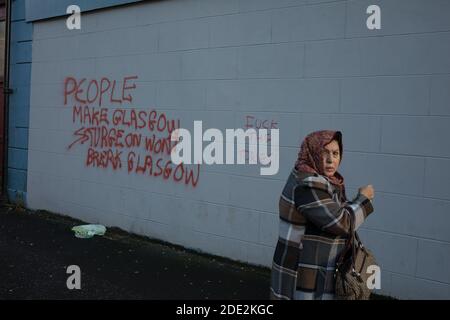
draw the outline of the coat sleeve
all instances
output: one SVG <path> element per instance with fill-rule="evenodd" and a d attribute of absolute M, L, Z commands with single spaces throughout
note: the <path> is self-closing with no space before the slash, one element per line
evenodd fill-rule
<path fill-rule="evenodd" d="M 332 198 L 333 192 L 330 184 L 322 177 L 317 177 L 313 176 L 305 179 L 295 188 L 295 204 L 298 211 L 309 221 L 322 230 L 338 236 L 347 236 L 350 230 L 351 215 L 354 215 L 355 227 L 355 231 L 359 227 L 373 210 L 372 202 L 363 194 L 359 194 L 353 201 L 345 203 L 341 205 Z"/>

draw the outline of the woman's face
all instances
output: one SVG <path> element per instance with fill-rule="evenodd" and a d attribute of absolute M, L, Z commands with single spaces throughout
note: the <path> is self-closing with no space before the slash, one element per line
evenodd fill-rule
<path fill-rule="evenodd" d="M 324 173 L 326 177 L 331 177 L 334 175 L 338 168 L 340 161 L 341 156 L 338 141 L 334 140 L 328 144 L 324 147 L 324 151 L 322 153 L 322 164 L 324 169 Z"/>

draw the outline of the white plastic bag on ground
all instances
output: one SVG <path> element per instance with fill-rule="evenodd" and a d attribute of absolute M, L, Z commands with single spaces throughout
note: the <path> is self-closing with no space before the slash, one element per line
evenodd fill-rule
<path fill-rule="evenodd" d="M 106 227 L 102 225 L 96 224 L 90 224 L 88 225 L 82 225 L 73 227 L 71 230 L 75 232 L 75 236 L 78 238 L 90 238 L 94 236 L 95 235 L 103 235 L 106 231 Z"/>

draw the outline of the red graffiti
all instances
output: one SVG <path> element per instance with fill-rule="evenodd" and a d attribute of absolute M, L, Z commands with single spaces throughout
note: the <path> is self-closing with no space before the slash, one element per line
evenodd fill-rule
<path fill-rule="evenodd" d="M 112 114 L 112 123 L 116 126 L 120 125 L 133 128 L 137 130 L 146 127 L 146 118 L 145 120 L 146 112 L 144 111 L 137 112 L 133 109 L 131 110 L 121 109 L 115 109 Z"/>
<path fill-rule="evenodd" d="M 273 120 L 263 119 L 259 119 L 253 116 L 247 114 L 246 118 L 245 129 L 251 128 L 260 129 L 276 129 L 278 128 L 278 124 L 277 122 Z"/>
<path fill-rule="evenodd" d="M 246 130 L 252 128 L 257 130 L 262 129 L 266 129 L 268 130 L 267 139 L 266 143 L 267 143 L 271 142 L 270 129 L 278 129 L 278 124 L 279 123 L 274 120 L 263 119 L 259 119 L 255 117 L 250 115 L 246 115 L 245 120 L 246 118 L 244 127 Z M 265 138 L 256 134 L 255 133 L 255 138 L 256 138 L 260 141 L 261 141 Z"/>
<path fill-rule="evenodd" d="M 123 129 L 109 128 L 105 126 L 100 127 L 84 127 L 80 128 L 73 133 L 78 138 L 67 147 L 70 149 L 77 144 L 83 144 L 88 142 L 90 147 L 97 148 L 125 148 L 140 147 L 142 142 L 142 134 L 132 132 L 125 134 Z"/>
<path fill-rule="evenodd" d="M 123 78 L 121 89 L 121 95 L 117 98 L 116 85 L 117 81 L 108 79 L 109 78 L 104 77 L 99 80 L 95 79 L 91 79 L 89 80 L 85 78 L 79 79 L 72 77 L 66 77 L 64 83 L 64 105 L 67 105 L 69 97 L 78 103 L 87 104 L 96 104 L 101 107 L 103 100 L 109 98 L 109 103 L 117 103 L 121 104 L 126 101 L 132 103 L 133 98 L 129 91 L 136 89 L 136 84 L 128 82 L 139 78 L 136 76 L 128 76 Z"/>
<path fill-rule="evenodd" d="M 267 143 L 271 142 L 270 129 L 278 129 L 278 122 L 272 119 L 260 119 L 254 116 L 250 115 L 246 115 L 245 118 L 244 130 L 251 129 L 255 129 L 258 131 L 260 129 L 268 129 L 267 136 L 268 137 L 260 136 L 256 132 L 254 135 L 250 133 L 250 138 L 253 137 L 259 141 L 265 141 Z M 256 163 L 259 155 L 258 152 L 255 152 L 244 147 L 239 149 L 238 153 L 241 157 L 245 157 L 245 160 L 250 163 L 255 162 Z M 261 162 L 262 159 L 267 160 L 267 158 L 260 158 Z"/>
<path fill-rule="evenodd" d="M 73 106 L 72 117 L 72 123 L 78 122 L 84 124 L 94 125 L 109 124 L 108 115 L 108 109 L 106 108 L 96 109 L 95 107 L 89 108 L 87 105 L 83 107 L 79 106 Z"/>
<path fill-rule="evenodd" d="M 108 168 L 115 170 L 124 170 L 122 164 L 126 162 L 125 169 L 130 174 L 139 174 L 163 179 L 196 187 L 199 179 L 200 165 L 193 169 L 186 167 L 183 163 L 175 166 L 170 159 L 170 154 L 178 141 L 171 141 L 170 136 L 173 131 L 181 127 L 180 119 L 170 119 L 165 113 L 154 110 L 137 109 L 122 105 L 133 102 L 132 92 L 137 88 L 133 80 L 139 79 L 137 76 L 129 76 L 117 81 L 103 77 L 99 79 L 93 79 L 66 77 L 64 83 L 64 105 L 72 104 L 72 123 L 80 126 L 73 132 L 74 140 L 69 144 L 68 149 L 72 149 L 76 146 L 86 145 L 88 149 L 85 163 L 87 167 Z M 120 104 L 119 107 L 107 108 L 104 104 Z"/>
<path fill-rule="evenodd" d="M 80 107 L 73 107 L 73 122 L 93 125 L 91 126 L 83 126 L 74 132 L 76 139 L 69 145 L 69 149 L 78 144 L 83 144 L 89 141 L 90 147 L 99 147 L 103 148 L 108 147 L 116 147 L 120 148 L 125 147 L 141 147 L 142 135 L 129 133 L 125 135 L 125 131 L 128 127 L 135 131 L 142 129 L 160 132 L 167 133 L 165 137 L 158 139 L 154 133 L 151 137 L 145 137 L 145 147 L 147 151 L 159 153 L 161 151 L 170 155 L 170 152 L 176 143 L 170 140 L 170 135 L 175 129 L 180 128 L 180 120 L 174 120 L 168 119 L 164 113 L 159 113 L 155 110 L 147 111 L 141 111 L 121 109 L 113 109 L 111 121 L 108 119 L 109 113 L 107 108 L 96 109 L 85 106 L 84 110 Z M 106 126 L 111 123 L 114 127 L 112 128 Z M 100 124 L 107 124 L 102 126 Z M 120 127 L 121 129 L 115 128 Z"/>
<path fill-rule="evenodd" d="M 145 147 L 148 152 L 152 152 L 156 154 L 163 153 L 169 155 L 170 155 L 172 151 L 178 142 L 176 141 L 171 141 L 171 137 L 164 138 L 160 138 L 156 137 L 154 134 L 150 137 L 146 137 L 145 140 Z"/>
<path fill-rule="evenodd" d="M 137 111 L 134 109 L 115 109 L 112 114 L 112 121 L 113 125 L 118 126 L 120 125 L 136 129 L 146 128 L 150 131 L 166 132 L 169 134 L 176 129 L 180 127 L 180 120 L 169 120 L 165 114 L 166 113 L 159 113 L 155 110 L 147 111 L 143 110 L 141 111 Z"/>
<path fill-rule="evenodd" d="M 122 167 L 121 162 L 120 156 L 122 152 L 116 150 L 114 151 L 110 149 L 99 152 L 93 149 L 89 147 L 86 160 L 86 166 L 98 167 L 103 168 L 107 168 L 110 164 L 114 170 Z"/>
<path fill-rule="evenodd" d="M 108 108 L 99 108 L 91 107 L 87 106 L 73 106 L 72 117 L 72 123 L 88 124 L 94 126 L 103 125 L 101 124 L 108 125 L 111 123 L 115 126 L 120 126 L 135 129 L 133 130 L 145 129 L 151 132 L 155 131 L 160 132 L 167 132 L 168 135 L 176 129 L 180 127 L 180 120 L 168 119 L 164 112 L 160 113 L 155 110 L 143 110 L 115 108 L 110 111 Z"/>
<path fill-rule="evenodd" d="M 163 158 L 159 158 L 155 161 L 151 154 L 141 158 L 139 154 L 137 155 L 132 151 L 128 153 L 127 165 L 128 163 L 128 173 L 133 172 L 140 174 L 145 174 L 156 177 L 161 176 L 166 180 L 171 178 L 176 182 L 183 182 L 187 185 L 191 183 L 194 188 L 197 185 L 199 177 L 199 165 L 197 165 L 196 176 L 194 177 L 194 169 L 186 169 L 182 163 L 173 168 L 173 163 L 169 160 L 164 160 Z"/>

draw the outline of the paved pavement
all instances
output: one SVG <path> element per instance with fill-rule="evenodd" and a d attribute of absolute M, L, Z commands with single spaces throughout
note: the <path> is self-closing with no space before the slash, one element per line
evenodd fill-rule
<path fill-rule="evenodd" d="M 83 222 L 42 211 L 32 212 L 15 208 L 2 204 L 0 208 L 0 265 L 2 272 L 0 276 L 0 299 L 208 299 L 212 300 L 221 299 L 268 299 L 270 269 L 247 266 L 225 259 L 201 254 L 141 237 L 132 235 L 117 229 L 108 229 L 105 236 L 82 239 L 76 238 L 70 228 Z M 66 283 L 69 276 L 66 272 L 69 265 L 78 265 L 81 270 L 81 290 L 68 290 Z"/>

